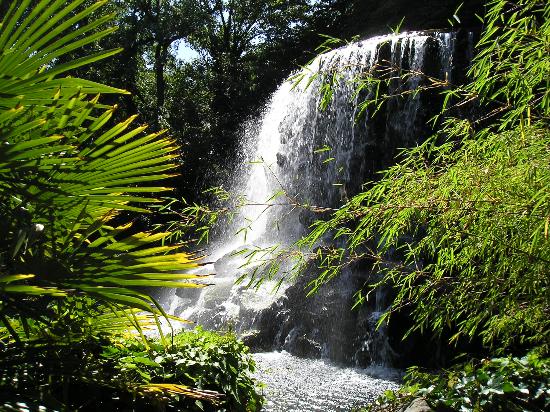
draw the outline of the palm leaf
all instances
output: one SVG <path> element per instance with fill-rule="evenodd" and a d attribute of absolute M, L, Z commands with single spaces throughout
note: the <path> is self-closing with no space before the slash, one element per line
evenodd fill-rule
<path fill-rule="evenodd" d="M 186 273 L 198 267 L 198 262 L 179 247 L 164 245 L 171 233 L 132 233 L 131 223 L 110 227 L 108 222 L 122 211 L 149 213 L 149 205 L 158 202 L 152 194 L 172 190 L 155 182 L 173 177 L 177 146 L 161 132 L 145 134 L 146 126 L 134 126 L 135 116 L 111 126 L 111 119 L 117 107 L 101 104 L 100 95 L 107 93 L 127 93 L 121 89 L 67 76 L 74 69 L 115 54 L 120 50 L 109 50 L 59 64 L 60 58 L 110 34 L 114 29 L 106 26 L 112 16 L 97 18 L 90 17 L 105 1 L 96 2 L 87 8 L 84 1 L 39 0 L 29 11 L 30 0 L 16 1 L 0 26 L 0 177 L 0 299 L 7 314 L 18 313 L 22 319 L 40 317 L 38 309 L 23 310 L 20 302 L 32 308 L 45 298 L 64 298 L 67 302 L 87 296 L 104 303 L 103 308 L 119 308 L 102 319 L 98 330 L 106 326 L 111 315 L 118 319 L 117 325 L 129 325 L 125 319 L 135 318 L 137 310 L 167 316 L 150 295 L 143 292 L 143 287 L 205 287 L 204 276 Z"/>

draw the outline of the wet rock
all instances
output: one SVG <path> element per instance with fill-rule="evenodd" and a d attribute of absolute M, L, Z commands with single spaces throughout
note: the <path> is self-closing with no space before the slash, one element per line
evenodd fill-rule
<path fill-rule="evenodd" d="M 304 335 L 296 338 L 293 347 L 293 351 L 297 356 L 309 358 L 316 358 L 320 357 L 321 353 L 321 345 L 313 340 L 308 338 Z"/>
<path fill-rule="evenodd" d="M 401 0 L 388 0 L 384 1 L 364 0 L 355 0 L 353 8 L 353 13 L 347 23 L 346 31 L 353 35 L 360 33 L 365 35 L 386 34 L 389 27 L 396 27 L 403 17 L 401 30 L 421 30 L 448 27 L 448 20 L 456 10 L 457 4 L 464 3 L 460 13 L 461 27 L 475 28 L 480 26 L 476 15 L 484 15 L 484 0 L 466 0 L 459 2 L 452 0 L 416 0 L 411 7 L 411 1 Z"/>
<path fill-rule="evenodd" d="M 252 350 L 256 350 L 260 349 L 262 345 L 258 344 L 260 343 L 261 336 L 261 332 L 257 330 L 250 330 L 252 331 L 248 331 L 241 335 L 239 337 L 245 345 L 252 349 Z"/>
<path fill-rule="evenodd" d="M 276 156 L 277 160 L 277 164 L 279 167 L 283 167 L 286 162 L 286 158 L 283 154 L 279 153 L 278 152 Z"/>
<path fill-rule="evenodd" d="M 192 302 L 195 302 L 199 297 L 203 289 L 199 288 L 177 288 L 175 291 L 175 295 L 182 299 L 182 302 L 180 302 L 180 305 L 188 305 Z"/>
<path fill-rule="evenodd" d="M 230 251 L 217 260 L 214 264 L 215 271 L 217 277 L 232 275 L 236 272 L 238 268 L 243 262 L 237 258 L 238 254 L 244 250 L 251 249 L 254 247 L 250 245 L 244 245 L 242 246 Z"/>
<path fill-rule="evenodd" d="M 418 398 L 413 401 L 403 412 L 433 412 L 434 410 L 428 405 L 427 401 L 423 398 Z"/>

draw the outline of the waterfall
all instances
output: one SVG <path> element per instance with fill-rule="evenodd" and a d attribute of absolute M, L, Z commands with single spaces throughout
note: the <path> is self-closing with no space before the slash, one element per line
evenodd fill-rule
<path fill-rule="evenodd" d="M 299 84 L 286 80 L 272 96 L 259 119 L 244 126 L 242 147 L 246 159 L 230 190 L 241 194 L 247 201 L 234 225 L 227 224 L 227 230 L 211 245 L 209 260 L 215 262 L 210 269 L 216 273 L 211 286 L 200 290 L 171 292 L 165 299 L 170 306 L 169 312 L 214 329 L 231 328 L 244 335 L 253 348 L 261 350 L 284 349 L 300 356 L 325 357 L 358 365 L 395 363 L 401 354 L 386 327 L 375 329 L 376 321 L 389 306 L 389 291 L 379 290 L 374 302 L 352 312 L 353 294 L 371 274 L 368 267 L 351 268 L 312 298 L 306 299 L 303 289 L 314 273 L 306 275 L 294 283 L 284 282 L 273 292 L 279 280 L 276 275 L 255 291 L 234 283 L 243 272 L 244 255 L 234 255 L 240 249 L 292 244 L 315 218 L 315 214 L 295 206 L 302 204 L 336 208 L 358 191 L 363 183 L 376 177 L 376 172 L 392 164 L 398 148 L 419 144 L 430 132 L 427 123 L 437 107 L 437 96 L 426 102 L 420 94 L 408 93 L 405 97 L 392 99 L 373 118 L 371 109 L 362 117 L 358 117 L 360 102 L 372 96 L 372 89 L 357 93 L 352 80 L 363 72 L 389 66 L 413 75 L 391 81 L 388 92 L 416 89 L 426 81 L 422 73 L 450 81 L 464 70 L 473 39 L 468 35 L 465 41 L 455 33 L 413 32 L 372 38 L 353 43 L 319 56 L 303 70 L 305 77 Z M 329 76 L 339 72 L 331 101 L 326 109 L 321 111 L 321 77 L 313 73 Z M 236 228 L 245 226 L 245 231 L 236 234 Z"/>

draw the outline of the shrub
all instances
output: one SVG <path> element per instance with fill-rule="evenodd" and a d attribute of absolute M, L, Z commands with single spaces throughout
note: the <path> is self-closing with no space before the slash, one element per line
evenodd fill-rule
<path fill-rule="evenodd" d="M 158 410 L 256 411 L 260 408 L 263 399 L 256 393 L 257 383 L 249 376 L 255 369 L 255 364 L 248 352 L 248 348 L 232 334 L 222 335 L 197 329 L 190 332 L 182 332 L 173 337 L 173 343 L 166 345 L 159 339 L 144 341 L 131 336 L 92 338 L 64 345 L 56 341 L 49 345 L 45 340 L 41 346 L 34 344 L 24 348 L 13 348 L 4 352 L 0 369 L 0 401 L 7 407 L 23 402 L 36 408 L 40 405 L 51 408 L 65 407 L 74 410 L 105 410 L 130 409 L 141 411 Z"/>
<path fill-rule="evenodd" d="M 383 172 L 379 181 L 366 183 L 365 189 L 326 219 L 314 223 L 309 234 L 298 242 L 298 247 L 306 250 L 306 259 L 313 254 L 322 272 L 310 285 L 313 292 L 339 274 L 349 265 L 362 260 L 372 263 L 374 276 L 357 295 L 359 305 L 369 299 L 376 288 L 387 285 L 396 291 L 391 310 L 381 316 L 380 323 L 387 321 L 393 312 L 404 309 L 412 313 L 413 323 L 411 330 L 430 330 L 437 335 L 452 329 L 451 343 L 463 338 L 481 339 L 486 346 L 502 352 L 535 347 L 548 351 L 550 339 L 549 275 L 550 177 L 549 129 L 550 113 L 550 54 L 543 52 L 550 48 L 550 2 L 537 0 L 491 0 L 484 21 L 485 25 L 469 75 L 469 84 L 446 89 L 443 110 L 436 120 L 440 126 L 440 131 L 417 147 L 404 150 L 396 165 Z M 454 108 L 475 104 L 477 109 L 471 117 L 458 118 Z M 358 87 L 393 80 L 374 78 L 372 73 L 365 73 Z M 365 101 L 365 106 L 374 108 L 392 95 Z M 439 81 L 435 84 L 449 86 L 445 81 Z"/>
<path fill-rule="evenodd" d="M 511 411 L 542 412 L 550 408 L 550 360 L 541 358 L 534 352 L 522 358 L 509 357 L 489 359 L 458 365 L 447 371 L 437 374 L 422 372 L 417 368 L 410 368 L 405 378 L 405 385 L 397 392 L 388 391 L 373 404 L 369 410 L 390 410 L 409 403 L 415 398 L 424 397 L 432 407 L 439 411 Z"/>

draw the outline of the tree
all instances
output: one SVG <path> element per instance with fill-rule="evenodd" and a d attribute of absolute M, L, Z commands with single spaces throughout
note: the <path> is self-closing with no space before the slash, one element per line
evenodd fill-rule
<path fill-rule="evenodd" d="M 264 45 L 280 41 L 291 36 L 297 26 L 301 26 L 309 9 L 307 3 L 302 0 L 270 1 L 249 0 L 245 1 L 221 0 L 199 0 L 199 6 L 208 16 L 204 26 L 190 37 L 190 43 L 204 54 L 211 70 L 209 88 L 213 93 L 211 105 L 213 117 L 220 122 L 213 128 L 221 135 L 233 130 L 246 115 L 258 85 L 255 57 Z M 215 142 L 227 151 L 231 146 L 233 139 L 220 138 Z"/>
<path fill-rule="evenodd" d="M 205 12 L 199 8 L 197 3 L 191 0 L 168 1 L 162 0 L 135 0 L 129 5 L 138 15 L 142 41 L 153 47 L 153 66 L 155 75 L 156 95 L 156 119 L 160 121 L 164 109 L 166 93 L 165 68 L 169 55 L 170 47 L 174 42 L 188 37 L 202 25 L 205 18 Z"/>

